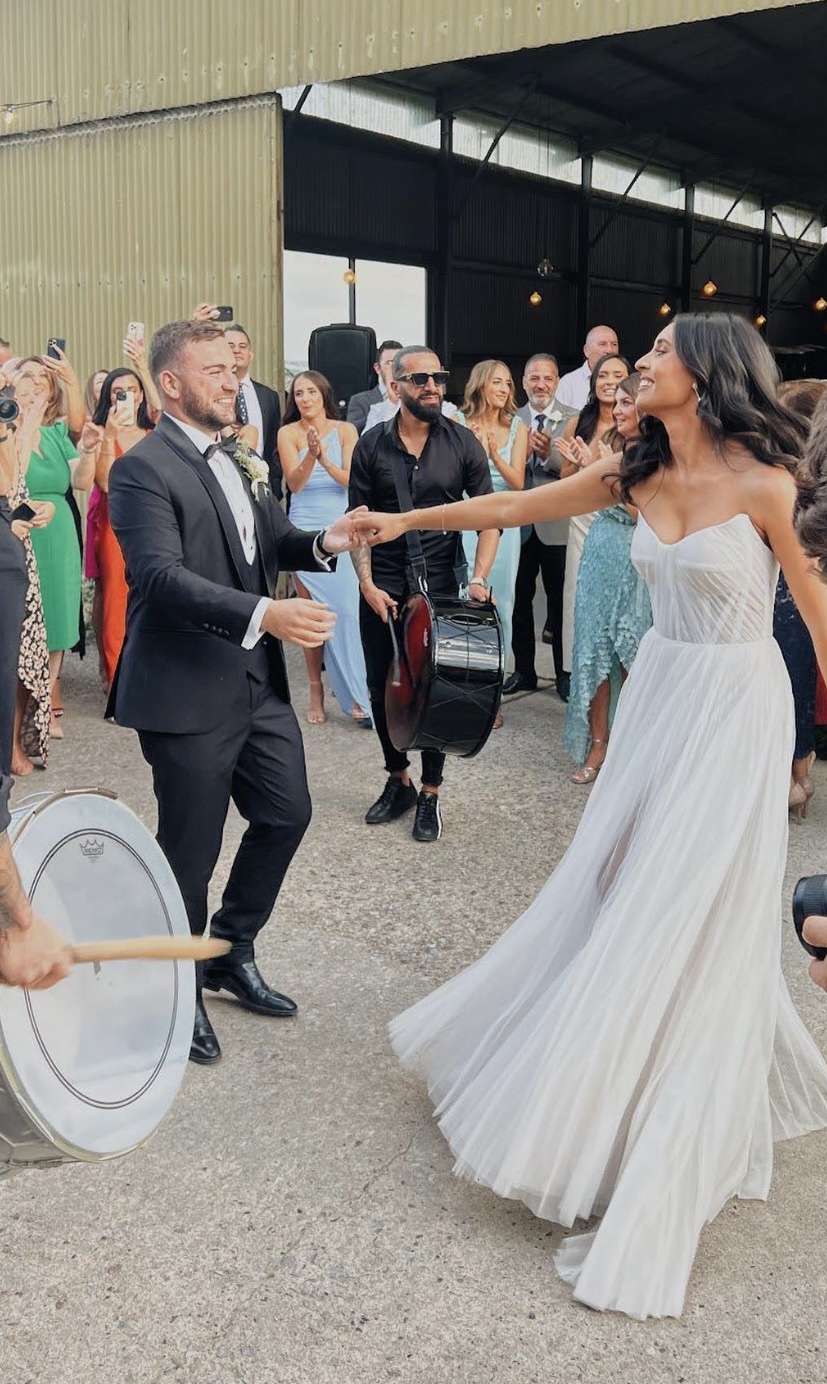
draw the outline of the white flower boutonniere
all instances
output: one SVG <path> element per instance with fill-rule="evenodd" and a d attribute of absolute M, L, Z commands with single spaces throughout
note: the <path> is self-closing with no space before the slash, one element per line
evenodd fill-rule
<path fill-rule="evenodd" d="M 556 426 L 563 421 L 564 415 L 561 411 L 558 410 L 548 415 L 548 421 L 552 426 Z"/>
<path fill-rule="evenodd" d="M 249 479 L 254 499 L 259 502 L 263 494 L 265 497 L 270 491 L 268 467 L 264 460 L 244 442 L 239 442 L 234 453 L 234 461 Z"/>

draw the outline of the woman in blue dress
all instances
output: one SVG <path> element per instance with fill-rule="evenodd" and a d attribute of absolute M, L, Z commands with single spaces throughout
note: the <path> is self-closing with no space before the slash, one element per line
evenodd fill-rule
<path fill-rule="evenodd" d="M 570 697 L 566 710 L 563 743 L 581 767 L 572 774 L 572 782 L 585 785 L 594 782 L 605 757 L 609 735 L 612 691 L 617 691 L 633 663 L 641 639 L 652 623 L 651 603 L 645 583 L 631 563 L 630 549 L 637 513 L 633 506 L 621 503 L 599 512 L 590 526 L 579 566 L 575 602 L 573 657 Z M 600 465 L 611 459 L 614 452 L 640 437 L 636 402 L 640 377 L 634 373 L 617 384 L 613 414 L 616 444 L 611 436 L 600 444 L 597 461 L 581 447 L 581 463 Z"/>
<path fill-rule="evenodd" d="M 478 438 L 487 454 L 494 491 L 524 489 L 527 453 L 527 428 L 518 416 L 512 376 L 508 368 L 502 361 L 490 359 L 477 363 L 470 372 L 462 408 L 462 419 Z M 489 582 L 495 597 L 502 627 L 506 663 L 511 653 L 511 630 L 516 578 L 521 546 L 519 530 L 506 530 L 501 535 L 494 564 L 489 575 Z M 463 535 L 464 548 L 469 570 L 473 570 L 478 534 L 471 532 Z"/>
<path fill-rule="evenodd" d="M 328 527 L 346 511 L 351 458 L 359 435 L 353 425 L 340 420 L 329 381 L 318 372 L 308 371 L 295 377 L 290 391 L 284 425 L 278 432 L 278 451 L 286 485 L 291 494 L 290 518 L 299 528 L 312 531 Z M 372 726 L 367 713 L 369 699 L 358 617 L 359 588 L 354 566 L 346 557 L 338 562 L 335 572 L 304 573 L 293 579 L 299 596 L 324 602 L 337 616 L 333 637 L 323 648 L 304 649 L 310 687 L 308 722 L 314 725 L 325 723 L 322 663 L 341 709 L 368 729 Z"/>

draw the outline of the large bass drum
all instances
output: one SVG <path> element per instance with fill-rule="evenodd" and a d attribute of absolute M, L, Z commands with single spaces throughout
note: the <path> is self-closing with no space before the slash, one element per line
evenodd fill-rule
<path fill-rule="evenodd" d="M 430 597 L 421 591 L 410 597 L 403 610 L 398 634 L 390 627 L 398 648 L 386 681 L 385 706 L 390 740 L 399 751 L 432 749 L 468 758 L 480 752 L 491 733 L 501 701 L 504 665 L 502 629 L 494 604 L 449 597 Z"/>
<path fill-rule="evenodd" d="M 125 961 L 76 966 L 67 979 L 45 992 L 0 987 L 0 1175 L 21 1168 L 74 1160 L 94 1161 L 123 1155 L 140 1145 L 154 1132 L 176 1096 L 186 1067 L 194 1020 L 195 980 L 192 962 Z M 39 795 L 12 809 L 9 836 L 22 881 L 36 911 L 60 929 L 72 944 L 156 934 L 190 937 L 183 901 L 169 865 L 150 833 L 130 810 L 108 793 L 81 790 Z"/>

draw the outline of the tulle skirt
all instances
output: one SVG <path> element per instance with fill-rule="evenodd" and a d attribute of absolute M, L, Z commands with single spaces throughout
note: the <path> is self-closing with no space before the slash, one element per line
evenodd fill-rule
<path fill-rule="evenodd" d="M 649 630 L 622 693 L 608 754 L 570 849 L 533 904 L 480 960 L 397 1018 L 391 1025 L 392 1043 L 402 1062 L 425 1078 L 459 1173 L 529 1206 L 537 1215 L 569 1228 L 577 1219 L 602 1216 L 597 1230 L 567 1238 L 555 1262 L 577 1298 L 595 1308 L 616 1309 L 635 1317 L 679 1315 L 701 1229 L 731 1196 L 767 1198 L 774 1141 L 827 1126 L 827 1066 L 792 1006 L 780 972 L 781 894 L 787 843 L 787 797 L 793 728 L 790 686 L 773 639 L 733 645 L 681 644 Z"/>

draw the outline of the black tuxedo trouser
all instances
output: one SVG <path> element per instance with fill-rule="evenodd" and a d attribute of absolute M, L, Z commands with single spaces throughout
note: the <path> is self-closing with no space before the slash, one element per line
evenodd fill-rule
<path fill-rule="evenodd" d="M 231 940 L 238 959 L 251 958 L 256 936 L 270 916 L 289 865 L 310 822 L 311 812 L 302 738 L 292 707 L 276 695 L 266 678 L 248 673 L 249 703 L 245 716 L 210 733 L 194 735 L 139 731 L 141 750 L 152 771 L 159 816 L 157 837 L 182 892 L 192 932 L 199 936 L 206 930 L 208 886 L 218 858 L 230 800 L 249 824 L 235 857 L 219 909 L 211 920 L 210 935 Z"/>
<path fill-rule="evenodd" d="M 553 662 L 556 678 L 564 671 L 562 647 L 563 597 L 566 561 L 566 545 L 544 545 L 533 527 L 530 535 L 522 545 L 515 586 L 515 595 L 512 619 L 512 647 L 515 663 L 515 670 L 530 681 L 536 679 L 535 662 L 535 634 L 533 604 L 538 574 L 541 575 L 547 599 L 547 623 L 551 633 Z"/>

